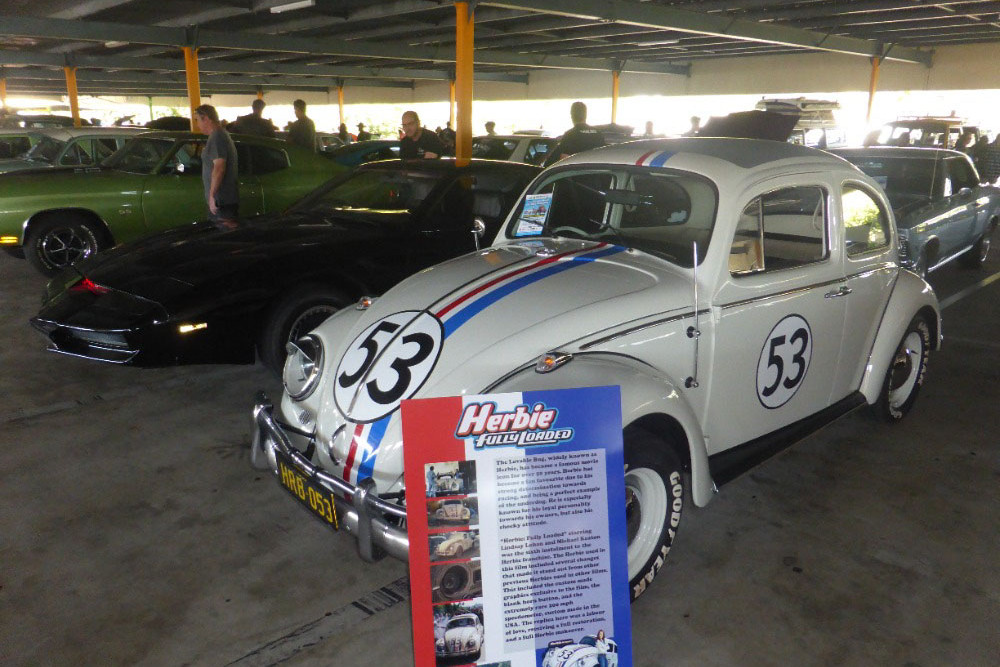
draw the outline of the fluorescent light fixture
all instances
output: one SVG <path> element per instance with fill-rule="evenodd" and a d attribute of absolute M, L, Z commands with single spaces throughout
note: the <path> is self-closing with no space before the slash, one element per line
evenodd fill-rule
<path fill-rule="evenodd" d="M 278 13 L 311 7 L 315 5 L 315 0 L 299 0 L 290 2 L 270 7 L 270 13 Z"/>
<path fill-rule="evenodd" d="M 180 333 L 184 334 L 200 330 L 207 329 L 208 326 L 207 323 L 195 323 L 193 324 L 183 324 L 178 327 Z"/>
<path fill-rule="evenodd" d="M 104 42 L 104 46 L 108 48 L 116 48 L 128 45 L 130 42 L 122 41 L 117 41 L 113 40 Z"/>

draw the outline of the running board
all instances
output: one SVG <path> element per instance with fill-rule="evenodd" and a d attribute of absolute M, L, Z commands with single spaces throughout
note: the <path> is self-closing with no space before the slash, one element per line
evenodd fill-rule
<path fill-rule="evenodd" d="M 867 399 L 858 391 L 813 415 L 775 431 L 726 451 L 708 457 L 711 475 L 717 486 L 724 485 L 805 437 L 842 416 L 865 404 Z"/>

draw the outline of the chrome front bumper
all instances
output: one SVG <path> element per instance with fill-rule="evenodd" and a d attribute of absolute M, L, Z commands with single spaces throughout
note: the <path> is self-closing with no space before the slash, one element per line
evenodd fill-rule
<path fill-rule="evenodd" d="M 359 481 L 357 486 L 333 476 L 314 465 L 292 444 L 282 427 L 273 416 L 274 406 L 264 392 L 258 392 L 255 398 L 250 459 L 251 466 L 256 469 L 269 471 L 277 477 L 278 465 L 275 451 L 279 450 L 294 463 L 297 468 L 314 482 L 334 495 L 340 526 L 356 537 L 361 557 L 367 561 L 376 561 L 386 554 L 403 561 L 408 561 L 409 543 L 405 529 L 393 525 L 389 520 L 406 520 L 406 509 L 378 497 L 374 480 L 367 478 Z"/>

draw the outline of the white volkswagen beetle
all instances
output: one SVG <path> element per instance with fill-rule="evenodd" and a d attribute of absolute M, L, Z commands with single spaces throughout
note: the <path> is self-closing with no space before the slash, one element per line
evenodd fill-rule
<path fill-rule="evenodd" d="M 285 392 L 276 408 L 261 394 L 256 404 L 252 463 L 273 470 L 290 459 L 311 483 L 335 496 L 343 525 L 357 537 L 362 556 L 371 560 L 383 551 L 405 560 L 403 458 L 399 404 L 409 398 L 620 384 L 626 461 L 628 564 L 633 599 L 644 591 L 659 570 L 673 542 L 685 501 L 706 505 L 719 484 L 820 425 L 864 403 L 891 422 L 908 413 L 923 382 L 928 351 L 940 345 L 940 317 L 936 298 L 928 283 L 899 266 L 893 216 L 880 186 L 847 162 L 818 150 L 778 142 L 694 138 L 622 144 L 572 156 L 535 178 L 490 248 L 421 271 L 379 298 L 341 311 L 291 347 L 284 373 Z"/>
<path fill-rule="evenodd" d="M 450 619 L 444 629 L 442 636 L 436 640 L 436 656 L 441 657 L 466 657 L 474 660 L 480 655 L 484 637 L 484 628 L 478 616 L 472 612 L 455 616 Z"/>

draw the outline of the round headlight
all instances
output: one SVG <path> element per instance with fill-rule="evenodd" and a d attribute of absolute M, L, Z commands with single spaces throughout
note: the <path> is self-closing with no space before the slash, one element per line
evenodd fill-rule
<path fill-rule="evenodd" d="M 283 373 L 283 382 L 285 389 L 293 400 L 300 400 L 306 398 L 315 390 L 323 368 L 323 346 L 319 339 L 311 334 L 292 342 L 288 343 L 286 349 L 287 355 Z"/>

